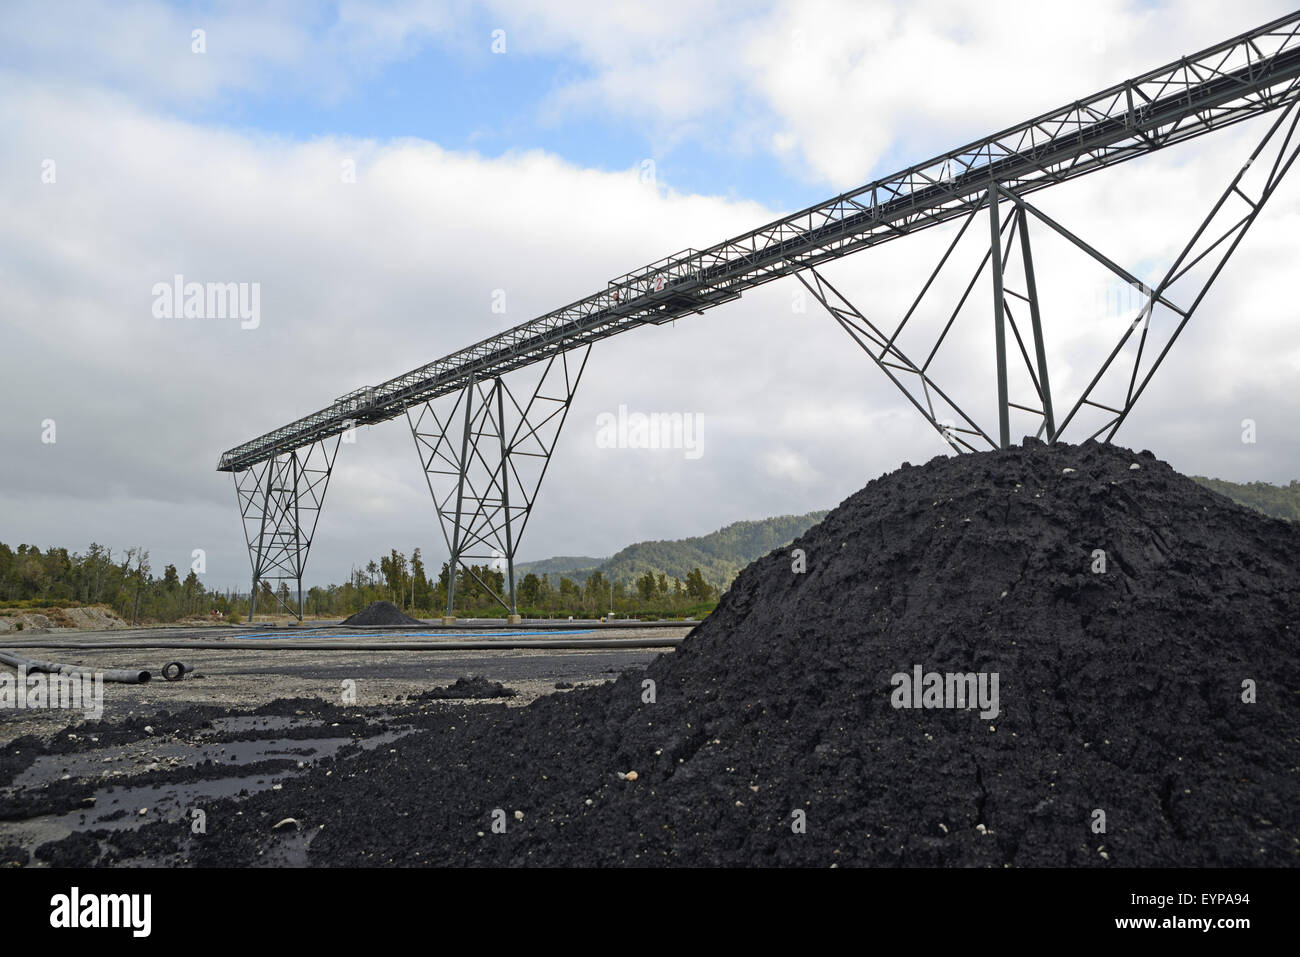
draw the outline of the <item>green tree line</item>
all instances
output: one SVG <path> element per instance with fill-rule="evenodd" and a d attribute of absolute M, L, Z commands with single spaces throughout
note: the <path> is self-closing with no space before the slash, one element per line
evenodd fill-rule
<path fill-rule="evenodd" d="M 165 565 L 160 575 L 154 573 L 147 550 L 137 546 L 118 552 L 94 542 L 84 554 L 54 547 L 45 550 L 25 544 L 13 548 L 0 542 L 0 607 L 21 608 L 90 605 L 107 605 L 126 621 L 168 622 L 217 613 L 224 619 L 238 622 L 248 609 L 248 593 L 209 589 L 192 568 L 183 579 L 174 564 Z M 529 617 L 597 617 L 609 614 L 654 617 L 699 617 L 713 609 L 719 591 L 707 583 L 697 568 L 683 580 L 651 575 L 634 585 L 610 581 L 597 571 L 580 583 L 564 576 L 525 574 L 515 580 L 519 612 Z M 418 547 L 409 556 L 396 550 L 353 570 L 347 582 L 309 588 L 304 595 L 304 614 L 323 618 L 346 617 L 376 601 L 391 601 L 414 617 L 435 618 L 445 613 L 450 565 L 443 561 L 437 575 L 430 577 Z M 455 608 L 458 617 L 503 617 L 507 610 L 492 595 L 507 596 L 506 572 L 486 565 L 474 565 L 456 570 Z M 297 597 L 286 582 L 261 581 L 258 589 L 257 614 L 282 613 L 281 604 L 294 608 Z"/>
<path fill-rule="evenodd" d="M 159 577 L 153 574 L 148 551 L 136 545 L 115 554 L 113 549 L 92 542 L 84 555 L 54 546 L 42 552 L 38 547 L 22 544 L 15 549 L 0 542 L 0 604 L 17 608 L 62 605 L 108 605 L 124 620 L 169 621 L 216 612 L 227 618 L 237 613 L 248 596 L 208 589 L 192 568 L 183 579 L 174 564 L 167 564 Z"/>
<path fill-rule="evenodd" d="M 516 573 L 516 601 L 520 613 L 526 617 L 597 617 L 612 613 L 621 616 L 664 617 L 695 617 L 711 611 L 719 597 L 719 589 L 707 583 L 697 567 L 684 580 L 649 573 L 635 583 L 612 581 L 596 570 L 579 581 L 563 575 Z M 347 616 L 374 601 L 390 601 L 414 617 L 431 618 L 445 614 L 450 566 L 444 560 L 436 577 L 429 576 L 418 548 L 409 557 L 393 548 L 388 555 L 353 570 L 346 584 L 311 588 L 305 597 L 306 612 L 319 617 Z M 508 611 L 492 594 L 507 597 L 506 570 L 482 564 L 456 570 L 455 611 L 458 617 L 503 617 Z"/>

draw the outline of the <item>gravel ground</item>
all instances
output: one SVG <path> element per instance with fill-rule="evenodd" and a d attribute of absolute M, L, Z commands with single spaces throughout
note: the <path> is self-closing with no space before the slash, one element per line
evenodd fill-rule
<path fill-rule="evenodd" d="M 157 672 L 166 661 L 182 660 L 196 669 L 182 681 L 105 685 L 104 716 L 97 721 L 55 710 L 0 710 L 0 865 L 73 866 L 97 861 L 104 833 L 129 842 L 137 829 L 165 821 L 189 829 L 194 811 L 224 798 L 242 800 L 318 768 L 324 771 L 381 746 L 391 746 L 429 721 L 430 712 L 464 714 L 481 707 L 521 707 L 544 695 L 604 682 L 624 671 L 641 669 L 660 652 L 634 649 L 386 652 L 380 647 L 368 652 L 251 650 L 225 651 L 15 649 L 30 656 L 112 668 L 145 667 Z M 178 863 L 177 855 L 150 853 L 113 862 L 128 865 Z M 662 637 L 686 631 L 638 629 L 600 636 Z M 306 863 L 302 855 L 273 854 L 271 863 Z M 343 703 L 344 681 L 355 682 L 355 700 Z M 483 700 L 500 682 L 512 696 Z"/>
<path fill-rule="evenodd" d="M 166 663 L 180 659 L 196 671 L 178 683 L 155 678 L 145 685 L 105 684 L 104 689 L 104 718 L 112 719 L 208 704 L 247 710 L 280 698 L 311 697 L 340 704 L 345 680 L 354 682 L 357 705 L 382 705 L 464 677 L 478 675 L 506 683 L 520 692 L 511 705 L 520 706 L 554 690 L 556 681 L 576 683 L 607 680 L 626 667 L 644 665 L 656 656 L 656 650 L 535 650 L 403 652 L 283 651 L 241 649 L 233 652 L 202 650 L 195 651 L 102 649 L 83 651 L 33 648 L 12 650 L 29 657 L 90 664 L 104 669 L 145 667 L 157 676 Z M 0 710 L 0 746 L 29 733 L 46 738 L 82 715 L 56 710 Z M 683 632 L 629 630 L 623 637 L 679 635 Z"/>

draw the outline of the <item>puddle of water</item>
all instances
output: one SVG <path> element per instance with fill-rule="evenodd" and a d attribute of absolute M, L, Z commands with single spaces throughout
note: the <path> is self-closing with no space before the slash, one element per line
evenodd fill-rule
<path fill-rule="evenodd" d="M 24 787 L 37 787 L 61 779 L 66 775 L 74 779 L 94 778 L 115 772 L 135 774 L 144 773 L 143 766 L 134 762 L 142 753 L 138 744 L 97 748 L 90 752 L 38 756 L 33 763 L 16 777 L 7 791 Z M 195 749 L 179 744 L 156 745 L 152 753 L 160 758 L 180 757 L 188 758 Z"/>
<path fill-rule="evenodd" d="M 62 839 L 77 831 L 100 829 L 116 830 L 131 829 L 161 820 L 176 822 L 177 827 L 189 828 L 188 811 L 195 807 L 203 807 L 220 798 L 237 796 L 245 788 L 250 794 L 267 789 L 291 775 L 287 770 L 274 775 L 263 774 L 153 787 L 106 788 L 96 791 L 96 805 L 58 815 L 44 815 L 20 821 L 0 823 L 0 833 L 6 843 L 16 843 L 31 853 L 41 844 Z M 104 820 L 123 809 L 127 813 L 115 820 Z M 148 808 L 147 815 L 139 815 L 140 808 Z"/>
<path fill-rule="evenodd" d="M 320 726 L 320 719 L 308 716 L 241 715 L 213 719 L 211 732 L 204 731 L 200 733 L 213 733 L 293 729 L 310 726 Z"/>
<path fill-rule="evenodd" d="M 103 828 L 113 830 L 131 829 L 160 820 L 173 821 L 179 827 L 189 827 L 189 809 L 208 806 L 219 799 L 257 793 L 305 772 L 296 768 L 181 783 L 161 783 L 133 786 L 116 785 L 100 776 L 116 772 L 122 776 L 149 773 L 132 759 L 141 757 L 140 742 L 81 754 L 41 756 L 4 791 L 8 793 L 68 777 L 81 780 L 101 780 L 103 785 L 95 790 L 95 805 L 60 814 L 42 815 L 20 821 L 0 822 L 0 841 L 21 846 L 30 854 L 42 843 L 59 840 L 75 832 Z M 210 759 L 236 772 L 244 765 L 271 759 L 294 759 L 308 765 L 354 744 L 367 751 L 392 743 L 414 732 L 410 727 L 400 727 L 359 740 L 349 736 L 306 739 L 275 739 L 196 746 L 174 743 L 150 744 L 149 759 L 180 758 L 183 763 L 176 770 Z M 312 832 L 285 836 L 275 862 L 288 866 L 304 866 Z M 305 723 L 299 719 L 243 717 L 223 720 L 247 729 L 261 729 L 263 719 L 287 728 Z M 104 820 L 123 811 L 127 812 L 113 820 Z M 139 809 L 148 808 L 148 813 L 140 816 Z M 155 770 L 169 770 L 165 763 Z"/>
<path fill-rule="evenodd" d="M 15 778 L 11 786 L 0 789 L 0 793 L 12 793 L 18 789 L 38 787 L 61 779 L 94 780 L 136 776 L 157 771 L 165 772 L 195 765 L 210 760 L 217 764 L 239 766 L 273 759 L 292 759 L 308 763 L 336 754 L 343 746 L 355 743 L 368 750 L 411 733 L 410 728 L 399 728 L 360 739 L 348 736 L 302 739 L 292 738 L 229 742 L 209 745 L 161 744 L 152 746 L 148 752 L 142 752 L 137 745 L 116 746 L 80 754 L 42 755 Z M 180 763 L 168 764 L 169 759 Z"/>
<path fill-rule="evenodd" d="M 525 631 L 479 631 L 459 633 L 392 630 L 340 634 L 336 632 L 319 630 L 299 631 L 283 631 L 272 634 L 262 633 L 237 634 L 231 637 L 238 639 L 264 639 L 281 640 L 297 638 L 332 639 L 389 638 L 397 639 L 422 638 L 450 639 L 455 638 L 490 638 L 515 637 L 544 638 L 554 636 L 588 635 L 593 633 L 593 629 L 554 631 L 549 629 L 544 631 L 535 630 Z"/>

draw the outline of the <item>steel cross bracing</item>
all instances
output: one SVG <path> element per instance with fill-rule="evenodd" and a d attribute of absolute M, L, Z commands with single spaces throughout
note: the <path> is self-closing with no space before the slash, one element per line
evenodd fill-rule
<path fill-rule="evenodd" d="M 512 616 L 517 614 L 514 568 L 515 554 L 590 352 L 589 345 L 579 353 L 562 353 L 548 359 L 525 401 L 499 377 L 482 381 L 472 380 L 441 415 L 432 402 L 423 402 L 417 414 L 408 409 L 407 416 L 450 555 L 446 615 L 454 618 L 456 571 L 459 564 Z M 505 595 L 501 594 L 473 570 L 477 562 L 504 573 Z"/>
<path fill-rule="evenodd" d="M 1300 101 L 1291 100 L 1223 191 L 1161 279 L 1153 288 L 1026 200 L 993 184 L 986 192 L 985 206 L 990 232 L 984 255 L 952 307 L 935 314 L 942 322 L 924 357 L 912 358 L 899 344 L 900 337 L 926 310 L 920 309 L 980 212 L 969 212 L 899 323 L 890 332 L 864 314 L 815 267 L 797 275 L 805 287 L 957 452 L 1008 446 L 1010 439 L 1010 414 L 1013 408 L 1038 419 L 1036 434 L 1055 442 L 1085 408 L 1103 413 L 1082 438 L 1111 440 L 1279 183 L 1300 154 Z M 1140 294 L 1140 305 L 1101 367 L 1059 423 L 1053 405 L 1029 226 L 1031 218 L 1070 243 Z M 998 422 L 996 439 L 936 381 L 931 367 L 987 267 L 992 280 Z M 1020 402 L 1011 400 L 1008 391 L 1008 327 L 1034 394 Z M 1022 268 L 1018 276 L 1008 267 L 1017 254 Z M 1011 215 L 1001 218 L 1002 205 L 1008 205 Z"/>
<path fill-rule="evenodd" d="M 238 471 L 283 452 L 366 423 L 386 421 L 425 401 L 463 389 L 470 378 L 490 379 L 565 351 L 649 323 L 656 324 L 730 301 L 752 286 L 966 215 L 984 205 L 990 181 L 1006 194 L 1021 196 L 1281 107 L 1295 98 L 1300 70 L 1300 13 L 1295 13 L 987 138 L 942 155 L 702 251 L 686 250 L 619 277 L 592 295 L 381 384 L 351 392 L 328 407 L 224 453 L 218 470 Z"/>
<path fill-rule="evenodd" d="M 275 588 L 270 591 L 274 601 L 301 620 L 303 608 L 302 583 L 303 573 L 341 438 L 337 436 L 332 444 L 322 441 L 278 455 L 254 467 L 234 473 L 238 501 L 252 568 L 252 594 L 250 600 L 250 620 L 255 612 L 259 582 L 295 582 L 297 607 L 293 608 Z"/>

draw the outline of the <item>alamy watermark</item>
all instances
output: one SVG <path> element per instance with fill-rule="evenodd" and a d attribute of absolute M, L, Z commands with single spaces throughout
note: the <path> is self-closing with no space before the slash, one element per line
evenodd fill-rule
<path fill-rule="evenodd" d="M 920 664 L 913 666 L 911 674 L 900 672 L 891 676 L 891 705 L 896 709 L 924 708 L 929 709 L 959 709 L 980 708 L 980 718 L 994 719 L 1000 714 L 999 699 L 999 673 L 952 673 L 924 672 Z"/>
<path fill-rule="evenodd" d="M 699 413 L 665 412 L 629 412 L 626 404 L 620 404 L 617 413 L 603 412 L 596 416 L 596 446 L 603 449 L 683 449 L 685 459 L 699 459 L 703 455 L 702 432 L 703 415 Z"/>
<path fill-rule="evenodd" d="M 1092 284 L 1092 311 L 1101 315 L 1103 319 L 1127 319 L 1136 327 L 1145 321 L 1149 321 L 1155 304 L 1156 289 L 1140 280 L 1126 280 L 1113 276 Z"/>
<path fill-rule="evenodd" d="M 257 329 L 260 324 L 260 282 L 186 282 L 182 274 L 175 274 L 171 282 L 156 282 L 150 291 L 153 296 L 152 314 L 156 318 L 239 319 L 241 329 Z"/>
<path fill-rule="evenodd" d="M 103 672 L 73 672 L 69 674 L 36 672 L 29 674 L 26 665 L 19 665 L 16 675 L 0 671 L 0 710 L 8 709 L 29 710 L 62 709 L 82 711 L 87 719 L 100 719 L 103 714 Z"/>
<path fill-rule="evenodd" d="M 50 898 L 51 911 L 49 920 L 51 928 L 62 929 L 92 928 L 97 929 L 128 929 L 136 939 L 151 936 L 152 895 L 147 893 L 115 894 L 82 893 L 76 885 L 66 894 L 57 894 Z"/>

